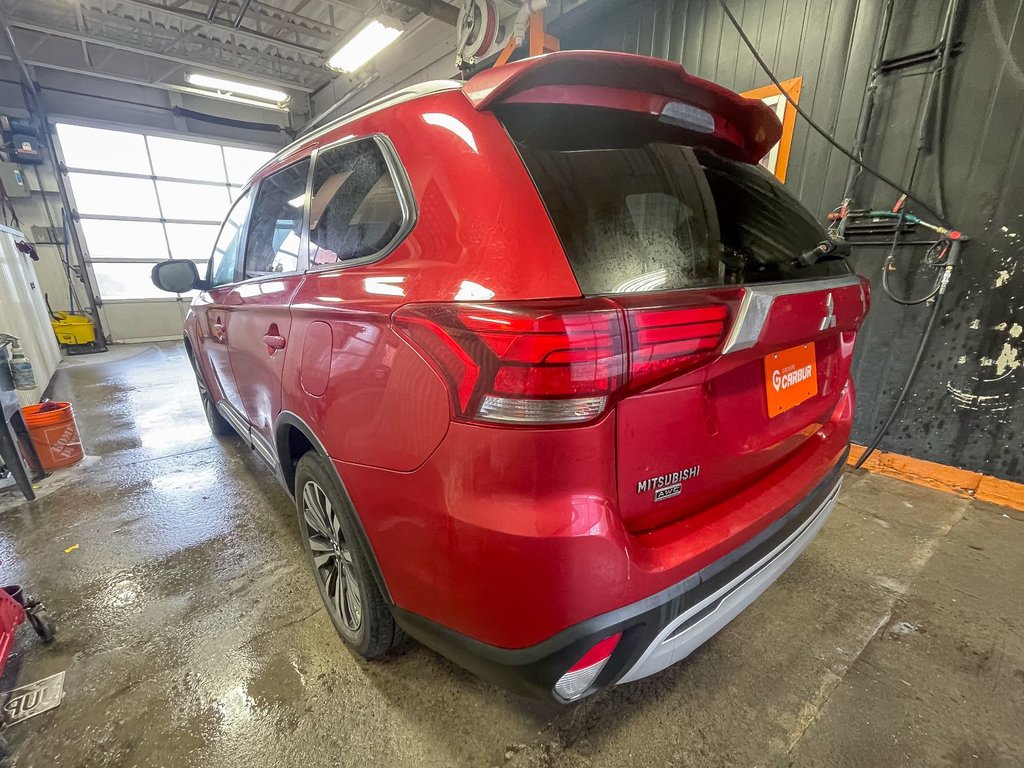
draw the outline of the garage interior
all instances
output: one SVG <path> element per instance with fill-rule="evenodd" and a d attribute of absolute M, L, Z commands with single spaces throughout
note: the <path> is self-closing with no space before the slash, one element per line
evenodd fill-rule
<path fill-rule="evenodd" d="M 58 631 L 45 645 L 25 626 L 17 633 L 0 685 L 4 692 L 63 672 L 60 705 L 4 729 L 12 766 L 245 766 L 258 765 L 615 766 L 1018 766 L 1024 764 L 1024 642 L 1020 595 L 1024 587 L 1024 132 L 1023 0 L 561 0 L 536 4 L 529 40 L 509 52 L 515 62 L 537 47 L 634 53 L 681 63 L 687 72 L 767 103 L 783 122 L 783 138 L 762 163 L 824 224 L 850 242 L 849 265 L 871 283 L 871 310 L 856 342 L 854 448 L 837 506 L 814 543 L 758 600 L 686 661 L 645 680 L 609 689 L 570 706 L 523 698 L 487 683 L 412 640 L 382 663 L 360 660 L 341 644 L 306 569 L 292 500 L 259 457 L 239 441 L 210 435 L 181 338 L 192 294 L 168 297 L 149 281 L 154 263 L 191 258 L 202 273 L 221 222 L 248 178 L 309 123 L 338 116 L 410 85 L 495 66 L 504 44 L 473 52 L 462 21 L 478 4 L 430 0 L 0 0 L 0 128 L 3 132 L 0 333 L 18 337 L 35 379 L 15 392 L 22 407 L 48 400 L 72 403 L 85 457 L 32 483 L 30 502 L 13 476 L 0 476 L 0 575 L 42 600 Z M 348 73 L 334 56 L 366 26 L 383 20 L 402 34 Z M 963 236 L 959 260 L 949 267 L 935 255 L 935 221 Z M 66 327 L 69 318 L 84 317 L 95 334 Z M 495 0 L 507 21 L 521 4 Z"/>

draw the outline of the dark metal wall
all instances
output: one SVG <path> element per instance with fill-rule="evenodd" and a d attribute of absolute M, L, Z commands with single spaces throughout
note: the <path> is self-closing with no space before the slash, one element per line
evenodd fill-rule
<path fill-rule="evenodd" d="M 943 169 L 949 219 L 970 237 L 923 365 L 900 418 L 881 448 L 1024 482 L 1024 136 L 1024 0 L 964 0 L 955 33 L 964 49 L 953 63 Z M 731 9 L 779 79 L 803 77 L 801 104 L 847 148 L 852 144 L 881 12 L 882 0 L 729 0 Z M 689 71 L 739 91 L 769 84 L 715 0 L 619 0 L 584 24 L 558 31 L 564 48 L 598 48 L 665 57 L 682 63 Z M 886 249 L 857 247 L 852 258 L 856 270 L 873 280 L 873 310 L 860 339 L 855 371 L 859 402 L 854 439 L 863 444 L 883 418 L 909 368 L 930 306 L 902 308 L 885 297 L 877 283 Z M 886 78 L 880 88 L 865 157 L 892 178 L 906 180 L 914 152 L 918 117 L 922 106 L 926 67 L 920 66 Z M 848 162 L 798 119 L 786 184 L 822 218 L 840 203 Z M 891 57 L 932 47 L 939 35 L 946 0 L 898 0 L 885 56 Z M 901 249 L 895 289 L 923 295 L 933 282 L 933 268 L 919 265 L 923 249 Z M 863 173 L 859 202 L 875 208 L 891 208 L 897 194 Z M 914 188 L 928 201 L 934 197 L 934 155 L 925 154 Z"/>

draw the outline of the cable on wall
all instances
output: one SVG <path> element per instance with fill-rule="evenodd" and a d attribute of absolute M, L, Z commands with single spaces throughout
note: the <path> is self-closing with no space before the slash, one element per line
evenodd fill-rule
<path fill-rule="evenodd" d="M 782 96 L 808 124 L 816 132 L 820 135 L 833 147 L 857 165 L 908 199 L 916 203 L 939 223 L 945 224 L 944 219 L 928 204 L 898 183 L 866 163 L 841 144 L 812 118 L 786 91 L 767 63 L 761 56 L 728 6 L 727 0 L 718 0 L 725 14 L 760 67 L 779 90 Z"/>
<path fill-rule="evenodd" d="M 908 183 L 904 187 L 873 168 L 836 141 L 834 137 L 819 125 L 791 98 L 767 63 L 759 53 L 728 6 L 727 0 L 718 0 L 723 11 L 758 64 L 786 100 L 807 123 L 832 146 L 857 165 L 902 195 L 892 212 L 874 211 L 870 213 L 897 218 L 897 224 L 891 249 L 883 267 L 882 288 L 893 301 L 904 306 L 933 301 L 933 307 L 907 376 L 894 403 L 881 427 L 876 431 L 854 468 L 860 468 L 876 449 L 894 422 L 916 376 L 939 315 L 942 300 L 947 290 L 964 238 L 959 232 L 945 224 L 945 218 L 911 192 L 925 141 L 919 141 Z M 913 219 L 939 233 L 943 238 L 929 252 L 933 265 L 942 268 L 933 290 L 923 298 L 910 300 L 897 297 L 889 290 L 887 272 L 893 267 L 895 251 L 899 243 L 899 236 L 905 219 Z M 944 25 L 944 51 L 937 70 L 933 72 L 933 85 L 938 74 L 940 90 L 945 87 L 946 67 L 949 62 L 949 45 L 958 0 L 950 0 Z M 939 224 L 930 224 L 906 213 L 904 207 L 907 200 L 912 200 L 933 217 Z M 940 107 L 945 108 L 945 100 L 940 93 Z M 937 117 L 936 123 L 941 125 L 943 114 Z M 935 131 L 935 135 L 941 142 L 941 132 Z M 926 106 L 924 120 L 928 111 Z"/>

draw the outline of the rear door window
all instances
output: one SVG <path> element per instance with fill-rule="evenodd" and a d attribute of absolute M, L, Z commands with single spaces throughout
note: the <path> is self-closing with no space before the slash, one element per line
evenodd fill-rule
<path fill-rule="evenodd" d="M 850 273 L 843 259 L 821 259 L 815 249 L 829 237 L 811 215 L 775 178 L 757 166 L 724 159 L 707 149 L 673 144 L 652 144 L 604 149 L 569 150 L 536 148 L 520 143 L 518 149 L 547 208 L 584 295 L 626 293 L 824 277 Z"/>
<path fill-rule="evenodd" d="M 313 177 L 309 243 L 311 267 L 369 260 L 387 249 L 402 229 L 405 219 L 404 208 L 389 167 L 380 147 L 374 139 L 366 139 L 327 148 L 318 153 Z"/>
<path fill-rule="evenodd" d="M 299 269 L 305 197 L 310 164 L 310 159 L 305 159 L 267 177 L 260 182 L 253 207 L 245 249 L 244 272 L 245 279 L 261 277 L 269 274 L 295 272 Z"/>

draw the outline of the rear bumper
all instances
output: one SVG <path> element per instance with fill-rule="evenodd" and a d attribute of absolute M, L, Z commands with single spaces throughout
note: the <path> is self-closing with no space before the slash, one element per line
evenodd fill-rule
<path fill-rule="evenodd" d="M 576 624 L 533 646 L 517 649 L 506 649 L 480 642 L 404 609 L 394 607 L 396 621 L 413 637 L 479 676 L 518 693 L 545 698 L 553 696 L 554 683 L 597 642 L 620 631 L 622 638 L 588 694 L 611 685 L 634 681 L 657 672 L 685 658 L 747 607 L 801 554 L 826 521 L 838 498 L 846 454 L 799 504 L 750 541 L 678 583 L 644 599 Z"/>

